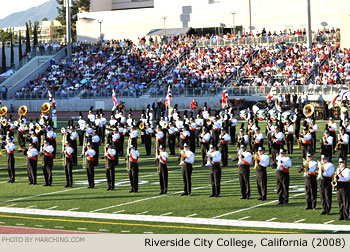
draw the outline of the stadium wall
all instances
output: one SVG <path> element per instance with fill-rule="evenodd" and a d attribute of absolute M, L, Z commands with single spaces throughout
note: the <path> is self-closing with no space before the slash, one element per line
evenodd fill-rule
<path fill-rule="evenodd" d="M 249 32 L 249 1 L 243 0 L 222 0 L 218 1 L 198 0 L 154 0 L 154 8 L 131 9 L 127 10 L 86 12 L 78 14 L 77 29 L 78 39 L 82 41 L 86 40 L 91 41 L 96 41 L 99 36 L 99 25 L 98 20 L 103 20 L 102 27 L 102 31 L 105 39 L 121 39 L 128 38 L 136 41 L 138 37 L 144 36 L 152 29 L 164 29 L 163 17 L 167 17 L 165 23 L 167 28 L 172 28 L 191 27 L 195 28 L 210 27 L 220 27 L 224 26 L 230 29 L 233 25 L 233 17 L 231 12 L 235 11 L 235 26 L 243 26 L 244 30 Z M 264 27 L 268 31 L 278 31 L 286 29 L 296 30 L 305 28 L 307 21 L 307 8 L 305 0 L 296 0 L 292 1 L 284 0 L 251 0 L 251 14 L 253 31 L 261 31 Z M 327 28 L 339 28 L 341 24 L 340 12 L 343 8 L 344 4 L 348 5 L 346 0 L 311 0 L 312 30 L 324 29 L 321 23 L 327 24 Z M 102 6 L 104 1 L 100 1 Z"/>

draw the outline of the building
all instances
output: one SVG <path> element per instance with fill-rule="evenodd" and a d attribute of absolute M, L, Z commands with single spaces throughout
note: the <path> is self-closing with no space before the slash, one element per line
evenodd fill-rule
<path fill-rule="evenodd" d="M 294 30 L 306 28 L 307 18 L 307 1 L 303 0 L 288 1 L 284 0 L 234 0 L 152 0 L 91 0 L 91 12 L 78 13 L 77 30 L 78 40 L 96 41 L 100 35 L 100 26 L 105 39 L 121 39 L 128 38 L 134 40 L 141 36 L 145 36 L 151 29 L 177 28 L 190 27 L 194 28 L 213 27 L 225 27 L 242 26 L 244 31 L 261 31 L 264 27 L 268 31 L 278 31 L 288 29 Z M 344 0 L 333 1 L 329 0 L 311 0 L 312 29 L 316 31 L 325 28 L 342 28 L 350 23 L 350 1 Z M 347 42 L 346 35 L 342 34 L 342 41 Z M 251 2 L 251 11 L 249 11 L 249 2 Z M 348 44 L 350 48 L 350 38 Z"/>

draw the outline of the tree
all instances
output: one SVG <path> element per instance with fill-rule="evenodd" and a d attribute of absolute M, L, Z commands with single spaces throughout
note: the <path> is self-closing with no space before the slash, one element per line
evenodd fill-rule
<path fill-rule="evenodd" d="M 2 72 L 6 72 L 6 61 L 5 46 L 5 42 L 6 41 L 2 40 Z"/>
<path fill-rule="evenodd" d="M 26 23 L 26 54 L 27 54 L 31 51 L 30 46 L 30 36 L 28 23 Z"/>
<path fill-rule="evenodd" d="M 34 48 L 36 48 L 38 44 L 38 37 L 37 24 L 34 24 L 34 30 L 33 34 L 34 32 L 33 39 L 33 44 Z"/>
<path fill-rule="evenodd" d="M 48 21 L 48 19 L 49 18 L 45 17 L 41 20 L 44 21 Z"/>
<path fill-rule="evenodd" d="M 18 39 L 19 41 L 19 50 L 18 48 L 19 52 L 19 61 L 21 61 L 23 57 L 22 48 L 22 42 L 21 35 L 21 31 L 19 31 Z"/>
<path fill-rule="evenodd" d="M 10 35 L 10 66 L 13 67 L 14 65 L 14 55 L 13 40 L 13 33 L 11 30 Z"/>
<path fill-rule="evenodd" d="M 90 7 L 91 1 L 89 0 L 78 0 L 80 1 L 76 1 L 77 6 L 79 11 L 79 13 L 84 12 L 88 12 L 90 11 Z"/>

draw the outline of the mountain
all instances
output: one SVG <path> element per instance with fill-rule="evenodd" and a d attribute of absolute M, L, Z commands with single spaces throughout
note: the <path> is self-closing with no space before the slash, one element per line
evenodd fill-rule
<path fill-rule="evenodd" d="M 21 26 L 25 26 L 25 22 L 28 22 L 30 19 L 32 22 L 37 21 L 41 22 L 41 21 L 45 16 L 48 20 L 52 20 L 56 19 L 57 15 L 57 11 L 56 7 L 58 6 L 56 0 L 49 0 L 49 1 L 35 7 L 33 7 L 24 11 L 14 13 L 2 19 L 0 19 L 0 28 L 15 27 Z"/>

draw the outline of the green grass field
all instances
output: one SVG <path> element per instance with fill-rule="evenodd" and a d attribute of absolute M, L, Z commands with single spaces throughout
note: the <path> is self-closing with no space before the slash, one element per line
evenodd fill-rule
<path fill-rule="evenodd" d="M 222 177 L 221 198 L 209 198 L 211 191 L 209 179 L 209 167 L 201 167 L 201 160 L 200 149 L 196 148 L 196 157 L 192 177 L 192 196 L 180 196 L 183 189 L 182 177 L 179 164 L 175 157 L 170 157 L 168 164 L 169 176 L 168 195 L 158 195 L 160 191 L 157 172 L 153 157 L 145 157 L 145 147 L 139 142 L 139 150 L 141 155 L 139 163 L 139 193 L 129 193 L 130 187 L 124 158 L 120 158 L 119 164 L 116 168 L 116 191 L 106 191 L 107 187 L 104 161 L 100 160 L 99 165 L 95 170 L 95 178 L 96 186 L 94 190 L 87 189 L 87 180 L 86 171 L 81 167 L 82 160 L 79 156 L 79 165 L 73 170 L 73 188 L 64 188 L 65 182 L 62 161 L 58 157 L 54 162 L 53 187 L 43 187 L 44 181 L 40 160 L 38 164 L 38 186 L 28 185 L 24 153 L 16 153 L 16 183 L 10 184 L 6 183 L 8 179 L 5 149 L 0 154 L 0 225 L 96 232 L 125 233 L 285 233 L 331 233 L 331 230 L 313 230 L 294 229 L 287 225 L 277 226 L 278 223 L 302 223 L 332 225 L 349 225 L 348 222 L 338 221 L 338 210 L 335 192 L 333 195 L 332 214 L 328 216 L 320 216 L 321 206 L 319 199 L 316 211 L 305 211 L 304 179 L 303 174 L 297 172 L 302 162 L 301 154 L 295 143 L 292 159 L 293 165 L 291 170 L 290 203 L 286 205 L 277 205 L 275 170 L 268 168 L 268 200 L 263 202 L 257 200 L 257 193 L 255 172 L 251 166 L 251 200 L 240 200 L 241 196 L 238 175 L 237 162 L 229 161 L 229 166 L 222 169 Z M 213 225 L 185 222 L 148 220 L 150 216 L 184 217 L 184 220 L 199 218 L 217 220 L 238 220 L 276 223 L 276 227 Z M 33 214 L 37 210 L 66 211 L 70 213 L 77 213 L 74 217 Z M 112 219 L 103 217 L 103 213 L 116 214 L 126 216 L 135 216 L 139 219 Z M 27 214 L 15 213 L 3 210 L 3 207 L 24 209 Z M 319 128 L 317 146 L 323 133 L 325 122 L 318 122 Z M 229 159 L 236 155 L 236 146 L 229 145 Z M 81 216 L 80 212 L 102 214 L 97 218 Z M 61 151 L 61 133 L 57 131 L 57 149 Z M 318 145 L 316 159 L 319 160 L 320 154 Z M 265 123 L 260 123 L 264 133 Z M 81 146 L 77 152 L 81 154 Z M 332 162 L 336 162 L 335 154 Z M 58 128 L 66 125 L 61 123 Z M 33 211 L 31 215 L 28 211 Z"/>

